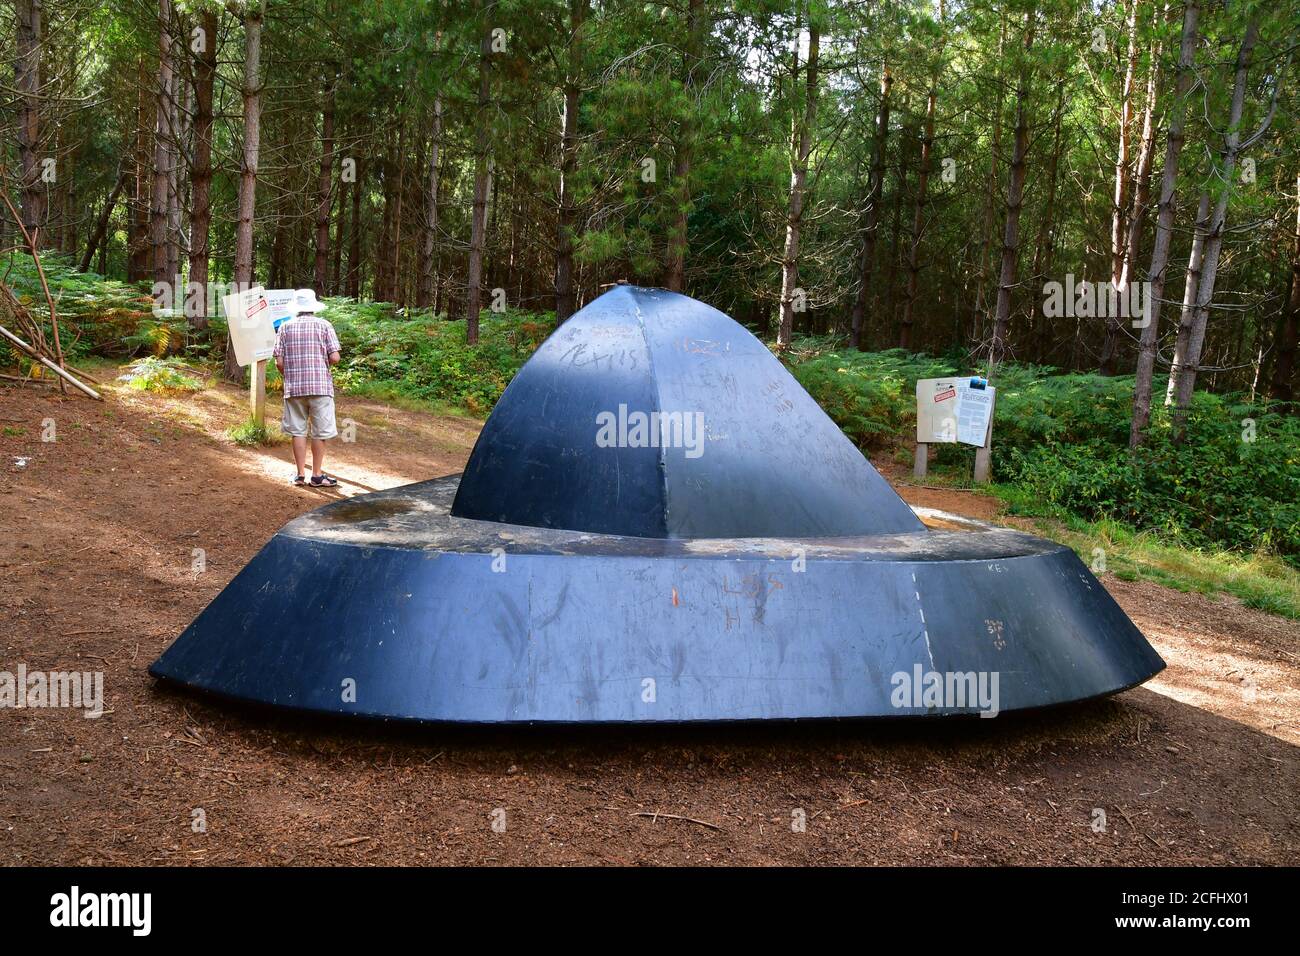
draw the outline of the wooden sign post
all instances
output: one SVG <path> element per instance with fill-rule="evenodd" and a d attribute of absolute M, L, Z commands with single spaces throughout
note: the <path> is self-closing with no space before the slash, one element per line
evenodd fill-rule
<path fill-rule="evenodd" d="M 989 418 L 983 445 L 977 449 L 974 462 L 973 479 L 976 484 L 984 484 L 990 482 L 991 470 L 991 450 L 993 415 L 996 405 L 996 390 L 990 389 L 993 393 L 991 403 Z"/>
<path fill-rule="evenodd" d="M 996 390 L 977 378 L 950 377 L 941 379 L 921 379 L 916 383 L 917 423 L 913 476 L 918 479 L 924 478 L 928 470 L 929 445 L 960 442 L 977 447 L 974 469 L 974 482 L 985 483 L 989 480 L 993 410 L 996 400 Z M 981 443 L 980 424 L 984 424 Z"/>
<path fill-rule="evenodd" d="M 265 426 L 266 376 L 267 359 L 258 359 L 250 370 L 250 391 L 249 395 L 251 420 L 259 426 Z"/>
<path fill-rule="evenodd" d="M 249 393 L 249 408 L 251 421 L 260 426 L 265 426 L 266 376 L 266 362 L 273 355 L 276 339 L 276 330 L 272 320 L 272 310 L 265 290 L 260 285 L 250 289 L 223 297 L 223 305 L 238 364 L 250 368 Z"/>

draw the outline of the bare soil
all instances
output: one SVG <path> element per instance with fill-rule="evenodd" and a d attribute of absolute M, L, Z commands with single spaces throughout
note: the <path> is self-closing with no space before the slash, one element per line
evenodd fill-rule
<path fill-rule="evenodd" d="M 472 447 L 479 423 L 339 396 L 338 417 L 358 423 L 355 444 L 333 443 L 327 468 L 346 481 L 336 493 L 292 488 L 289 448 L 241 449 L 222 438 L 242 413 L 243 394 L 230 387 L 172 399 L 111 388 L 104 403 L 0 386 L 0 670 L 103 670 L 108 713 L 94 721 L 73 710 L 0 710 L 0 862 L 15 864 L 1121 864 L 1294 864 L 1300 860 L 1300 675 L 1295 623 L 1220 600 L 1105 577 L 1104 582 L 1170 665 L 1146 686 L 1097 703 L 993 720 L 792 724 L 692 728 L 444 729 L 309 719 L 219 703 L 156 686 L 145 668 L 286 520 L 336 497 L 459 471 Z M 908 501 L 996 521 L 997 502 L 977 494 L 903 487 Z M 52 419 L 57 441 L 40 440 Z M 200 808 L 207 832 L 194 832 Z"/>

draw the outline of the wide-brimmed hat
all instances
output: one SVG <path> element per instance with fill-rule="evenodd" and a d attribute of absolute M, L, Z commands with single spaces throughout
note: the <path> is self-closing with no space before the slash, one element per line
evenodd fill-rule
<path fill-rule="evenodd" d="M 325 305 L 317 299 L 314 290 L 309 288 L 295 290 L 294 309 L 294 314 L 309 313 L 319 313 L 325 310 Z"/>

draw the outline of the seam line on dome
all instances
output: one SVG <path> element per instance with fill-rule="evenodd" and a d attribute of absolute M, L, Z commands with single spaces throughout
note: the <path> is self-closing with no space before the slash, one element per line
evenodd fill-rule
<path fill-rule="evenodd" d="M 663 406 L 658 377 L 655 371 L 654 358 L 637 290 L 630 291 L 638 325 L 645 347 L 652 388 L 653 401 L 655 406 L 651 411 L 661 414 Z M 656 463 L 662 502 L 663 533 L 665 538 L 672 537 L 669 518 L 670 507 L 666 475 L 665 449 L 660 441 L 657 451 Z"/>

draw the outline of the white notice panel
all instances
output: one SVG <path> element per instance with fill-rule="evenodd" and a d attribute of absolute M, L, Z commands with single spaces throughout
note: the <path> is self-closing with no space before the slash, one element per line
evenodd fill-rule
<path fill-rule="evenodd" d="M 970 376 L 918 380 L 916 387 L 917 415 L 917 443 L 949 443 L 960 442 L 980 447 L 984 444 L 992 414 L 996 391 L 992 386 L 973 387 Z"/>
<path fill-rule="evenodd" d="M 956 441 L 958 416 L 957 403 L 957 385 L 962 380 L 955 378 L 918 380 L 916 387 L 917 413 L 917 443 L 951 443 Z"/>
<path fill-rule="evenodd" d="M 271 357 L 274 350 L 276 335 L 271 319 L 269 305 L 262 287 L 256 287 L 223 297 L 223 304 L 238 365 L 246 366 Z"/>
<path fill-rule="evenodd" d="M 268 304 L 269 316 L 273 328 L 277 333 L 282 323 L 295 316 L 293 308 L 297 290 L 291 289 L 278 289 L 276 290 L 265 290 L 264 296 Z"/>
<path fill-rule="evenodd" d="M 978 447 L 984 446 L 994 404 L 995 390 L 991 385 L 980 388 L 971 387 L 969 380 L 965 380 L 958 388 L 957 407 L 957 441 Z"/>

